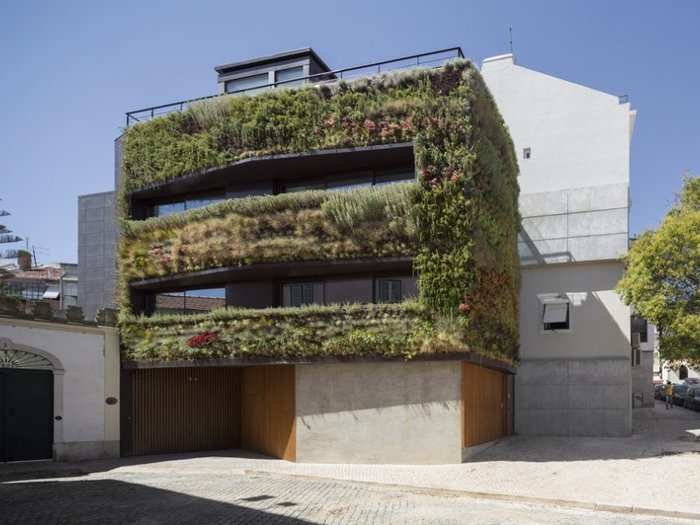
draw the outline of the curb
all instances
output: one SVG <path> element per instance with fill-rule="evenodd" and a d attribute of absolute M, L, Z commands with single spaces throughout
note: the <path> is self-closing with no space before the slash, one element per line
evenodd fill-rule
<path fill-rule="evenodd" d="M 368 481 L 351 480 L 302 474 L 282 473 L 270 471 L 246 469 L 243 472 L 247 475 L 253 475 L 286 478 L 296 478 L 317 481 L 332 481 L 381 487 L 390 488 L 426 495 L 435 495 L 458 496 L 479 499 L 487 499 L 499 501 L 537 504 L 556 507 L 622 514 L 630 514 L 696 520 L 700 520 L 700 513 L 668 510 L 635 506 L 594 503 L 572 500 L 483 492 L 453 489 L 447 489 Z"/>

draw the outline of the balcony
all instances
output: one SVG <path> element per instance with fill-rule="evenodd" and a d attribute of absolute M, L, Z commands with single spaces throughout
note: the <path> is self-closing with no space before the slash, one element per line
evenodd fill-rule
<path fill-rule="evenodd" d="M 418 186 L 409 182 L 394 185 L 341 192 L 316 191 L 228 200 L 221 203 L 179 214 L 123 223 L 123 239 L 119 249 L 122 277 L 136 288 L 156 290 L 166 287 L 202 286 L 233 279 L 263 278 L 291 271 L 290 276 L 299 276 L 324 268 L 333 274 L 333 267 L 346 272 L 350 266 L 360 270 L 365 259 L 375 267 L 383 265 L 388 269 L 403 266 L 417 252 L 416 231 L 410 207 Z M 299 262 L 313 263 L 295 269 Z"/>
<path fill-rule="evenodd" d="M 285 87 L 295 87 L 302 83 L 321 83 L 355 79 L 359 77 L 383 73 L 390 71 L 420 67 L 439 67 L 447 61 L 457 58 L 465 58 L 460 46 L 422 53 L 405 56 L 378 62 L 368 63 L 340 69 L 271 83 L 251 89 L 243 89 L 226 93 L 227 95 L 236 94 L 248 94 L 264 92 L 264 90 Z M 181 112 L 189 108 L 194 103 L 202 101 L 215 99 L 226 95 L 220 94 L 215 94 L 130 111 L 126 113 L 126 127 L 136 123 L 147 121 L 156 117 L 174 112 Z"/>

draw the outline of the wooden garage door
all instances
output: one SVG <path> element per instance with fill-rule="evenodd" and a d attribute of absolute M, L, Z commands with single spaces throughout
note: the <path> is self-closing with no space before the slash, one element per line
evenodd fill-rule
<path fill-rule="evenodd" d="M 241 369 L 233 367 L 187 367 L 181 368 L 144 369 L 135 370 L 131 376 L 132 409 L 131 434 L 131 453 L 136 455 L 240 448 L 240 401 Z"/>
<path fill-rule="evenodd" d="M 284 459 L 294 461 L 296 456 L 295 421 L 295 373 L 294 366 L 254 366 L 244 368 L 242 387 L 242 419 L 241 434 L 242 448 Z"/>
<path fill-rule="evenodd" d="M 507 435 L 507 375 L 502 372 L 463 362 L 462 367 L 463 434 L 463 447 L 469 447 L 497 439 Z"/>

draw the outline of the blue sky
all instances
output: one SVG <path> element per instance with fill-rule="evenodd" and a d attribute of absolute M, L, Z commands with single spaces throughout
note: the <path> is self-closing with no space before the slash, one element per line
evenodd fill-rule
<path fill-rule="evenodd" d="M 629 94 L 633 107 L 639 110 L 631 157 L 632 234 L 655 226 L 673 201 L 686 170 L 700 175 L 700 45 L 697 38 L 700 2 L 692 0 L 667 2 L 597 1 L 378 1 L 267 2 L 197 1 L 43 2 L 20 0 L 0 3 L 0 194 L 2 206 L 13 214 L 4 222 L 39 248 L 39 261 L 77 261 L 77 195 L 110 190 L 113 182 L 113 141 L 123 125 L 125 111 L 216 92 L 214 65 L 311 45 L 331 67 L 341 67 L 456 45 L 461 46 L 467 56 L 477 61 L 508 51 L 508 26 L 513 25 L 515 54 L 521 65 L 615 94 Z"/>

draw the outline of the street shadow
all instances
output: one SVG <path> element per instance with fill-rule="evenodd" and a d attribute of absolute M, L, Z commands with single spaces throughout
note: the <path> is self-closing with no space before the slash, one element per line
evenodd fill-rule
<path fill-rule="evenodd" d="M 110 480 L 62 481 L 23 482 L 0 484 L 0 499 L 3 509 L 0 515 L 0 524 L 34 523 L 109 524 L 139 523 L 152 525 L 163 524 L 231 524 L 235 523 L 304 524 L 311 522 L 280 514 L 291 511 L 297 504 L 269 494 L 257 494 L 245 497 L 235 497 L 236 487 L 232 488 L 235 503 L 219 501 L 122 481 Z M 243 496 L 247 495 L 246 490 L 240 490 Z"/>
<path fill-rule="evenodd" d="M 55 462 L 51 460 L 26 462 L 6 463 L 0 463 L 0 483 L 16 481 L 85 476 L 86 475 L 110 471 L 117 468 L 132 466 L 139 466 L 181 460 L 201 458 L 231 458 L 269 460 L 275 460 L 276 458 L 241 449 L 220 450 L 180 453 L 166 453 L 154 455 L 134 456 L 105 459 L 77 461 L 71 462 Z"/>

